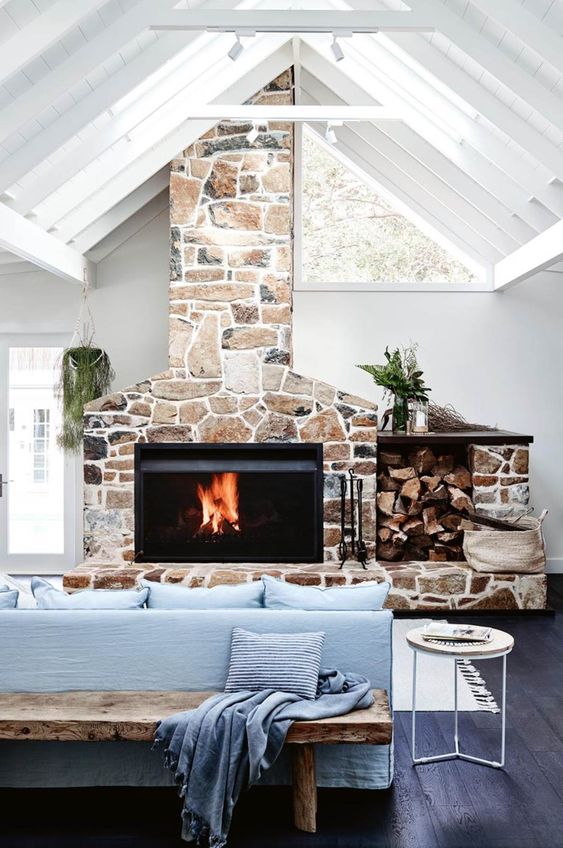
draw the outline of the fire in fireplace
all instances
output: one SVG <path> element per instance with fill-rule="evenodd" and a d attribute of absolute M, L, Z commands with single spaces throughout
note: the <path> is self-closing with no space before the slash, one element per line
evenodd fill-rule
<path fill-rule="evenodd" d="M 135 457 L 135 561 L 142 562 L 314 562 L 323 560 L 323 456 L 321 444 L 136 444 Z"/>

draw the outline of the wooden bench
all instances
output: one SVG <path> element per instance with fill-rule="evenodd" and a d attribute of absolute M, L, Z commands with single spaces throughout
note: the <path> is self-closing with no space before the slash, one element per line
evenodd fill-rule
<path fill-rule="evenodd" d="M 0 693 L 0 739 L 73 742 L 124 741 L 152 741 L 159 720 L 180 711 L 195 708 L 214 692 L 152 691 L 118 691 L 112 692 L 71 691 L 59 693 Z M 367 709 L 355 711 L 346 715 L 312 721 L 294 722 L 285 741 L 292 746 L 294 822 L 297 828 L 309 832 L 316 832 L 317 795 L 314 744 L 361 743 L 375 745 L 391 744 L 393 725 L 386 690 L 374 690 L 374 704 Z"/>

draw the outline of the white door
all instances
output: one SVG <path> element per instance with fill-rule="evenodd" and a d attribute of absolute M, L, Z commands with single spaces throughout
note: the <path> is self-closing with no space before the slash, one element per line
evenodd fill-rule
<path fill-rule="evenodd" d="M 56 573 L 72 567 L 75 561 L 76 525 L 75 481 L 76 459 L 67 457 L 58 447 L 56 438 L 62 421 L 55 391 L 59 358 L 67 338 L 53 335 L 21 336 L 2 336 L 0 341 L 0 491 L 0 571 L 11 573 Z"/>

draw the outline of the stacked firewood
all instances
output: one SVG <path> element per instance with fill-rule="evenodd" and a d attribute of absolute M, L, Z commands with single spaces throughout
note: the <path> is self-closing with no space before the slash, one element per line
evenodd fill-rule
<path fill-rule="evenodd" d="M 429 447 L 422 447 L 405 453 L 388 449 L 380 450 L 378 464 L 377 525 L 377 558 L 387 561 L 429 560 L 434 561 L 463 560 L 461 520 L 474 508 L 471 498 L 472 478 L 470 471 L 463 462 L 464 458 L 450 454 L 437 456 Z"/>

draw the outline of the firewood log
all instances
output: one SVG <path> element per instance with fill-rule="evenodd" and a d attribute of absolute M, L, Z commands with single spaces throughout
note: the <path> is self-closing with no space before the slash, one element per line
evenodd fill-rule
<path fill-rule="evenodd" d="M 417 534 L 422 534 L 424 526 L 423 522 L 420 518 L 416 517 L 410 517 L 402 526 L 402 531 L 410 536 Z"/>
<path fill-rule="evenodd" d="M 437 534 L 437 538 L 444 543 L 456 542 L 461 540 L 462 535 L 461 531 L 445 531 Z"/>
<path fill-rule="evenodd" d="M 394 508 L 394 512 L 400 514 L 407 516 L 408 513 L 408 504 L 406 500 L 400 495 L 396 497 Z"/>
<path fill-rule="evenodd" d="M 440 532 L 444 529 L 437 519 L 437 512 L 436 507 L 428 507 L 423 510 L 423 519 L 426 535 L 433 535 Z"/>
<path fill-rule="evenodd" d="M 433 476 L 425 475 L 421 477 L 421 480 L 430 492 L 434 491 L 439 485 L 442 479 L 438 476 Z"/>
<path fill-rule="evenodd" d="M 402 524 L 407 520 L 407 516 L 400 514 L 395 514 L 388 517 L 386 516 L 380 519 L 381 526 L 390 528 L 392 531 L 396 532 L 400 531 Z"/>
<path fill-rule="evenodd" d="M 462 521 L 462 517 L 458 514 L 453 513 L 449 513 L 440 517 L 440 521 L 446 530 L 454 531 L 459 529 Z"/>
<path fill-rule="evenodd" d="M 405 497 L 413 501 L 417 501 L 421 493 L 422 485 L 420 479 L 416 477 L 408 480 L 404 483 L 401 489 L 401 498 Z"/>
<path fill-rule="evenodd" d="M 393 532 L 390 528 L 383 526 L 378 528 L 377 535 L 379 539 L 383 542 L 389 541 L 393 537 Z"/>
<path fill-rule="evenodd" d="M 428 503 L 430 501 L 444 501 L 448 499 L 449 495 L 447 487 L 443 484 L 440 484 L 436 489 L 430 492 L 426 492 L 421 499 L 424 503 Z"/>
<path fill-rule="evenodd" d="M 455 487 L 462 489 L 466 489 L 471 488 L 472 482 L 472 476 L 468 469 L 462 466 L 456 466 L 453 471 L 448 474 L 444 477 L 445 482 Z"/>
<path fill-rule="evenodd" d="M 396 492 L 400 490 L 401 486 L 400 482 L 382 473 L 378 475 L 378 490 L 386 492 Z"/>
<path fill-rule="evenodd" d="M 412 478 L 416 478 L 416 473 L 414 468 L 409 466 L 410 467 L 396 468 L 390 468 L 389 473 L 392 478 L 401 481 L 405 481 Z"/>
<path fill-rule="evenodd" d="M 448 487 L 451 505 L 456 509 L 461 511 L 464 510 L 473 511 L 473 504 L 468 495 L 458 488 L 450 486 Z"/>
<path fill-rule="evenodd" d="M 403 457 L 399 451 L 394 451 L 386 449 L 379 452 L 379 460 L 381 464 L 391 467 L 398 467 L 404 464 Z"/>
<path fill-rule="evenodd" d="M 379 511 L 388 516 L 393 515 L 394 510 L 395 496 L 395 492 L 379 492 L 377 495 L 377 507 Z"/>
<path fill-rule="evenodd" d="M 454 467 L 454 457 L 451 455 L 440 455 L 431 470 L 432 470 L 432 475 L 437 476 L 444 477 L 452 471 Z"/>
<path fill-rule="evenodd" d="M 445 549 L 441 549 L 436 547 L 428 552 L 428 557 L 429 561 L 439 562 L 443 562 L 448 560 L 448 553 Z"/>
<path fill-rule="evenodd" d="M 436 457 L 431 449 L 427 447 L 423 447 L 410 452 L 408 456 L 408 460 L 411 466 L 413 466 L 417 474 L 421 475 L 430 471 L 436 461 Z"/>
<path fill-rule="evenodd" d="M 392 542 L 385 542 L 379 544 L 377 547 L 377 558 L 386 561 L 397 561 L 403 558 L 404 548 L 395 546 Z"/>

